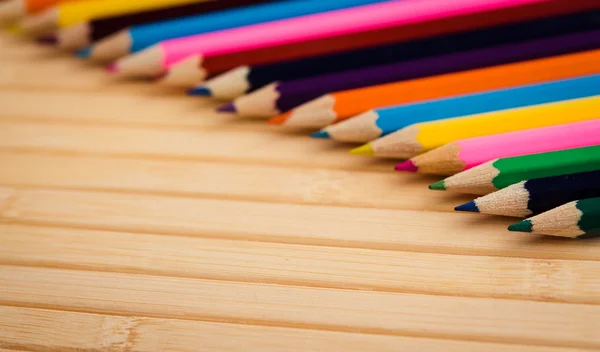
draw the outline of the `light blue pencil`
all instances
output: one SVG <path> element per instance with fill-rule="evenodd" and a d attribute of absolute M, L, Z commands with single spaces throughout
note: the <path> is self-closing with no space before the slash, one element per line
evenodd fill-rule
<path fill-rule="evenodd" d="M 243 7 L 206 14 L 134 26 L 113 35 L 80 52 L 79 57 L 88 57 L 93 60 L 105 62 L 115 60 L 126 55 L 140 51 L 160 42 L 167 40 L 256 24 L 320 13 L 359 6 L 382 2 L 387 0 L 337 0 L 333 1 L 321 0 L 281 0 L 269 3 Z"/>
<path fill-rule="evenodd" d="M 600 75 L 590 75 L 569 79 L 547 82 L 539 84 L 522 86 L 514 88 L 491 91 L 417 103 L 401 105 L 372 110 L 336 124 L 327 127 L 312 136 L 316 138 L 329 138 L 340 141 L 349 142 L 365 143 L 394 132 L 413 124 L 509 109 L 593 96 L 600 94 Z"/>

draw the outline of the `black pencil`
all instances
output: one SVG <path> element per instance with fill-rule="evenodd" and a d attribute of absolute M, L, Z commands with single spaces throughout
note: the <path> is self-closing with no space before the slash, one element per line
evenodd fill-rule
<path fill-rule="evenodd" d="M 456 210 L 498 215 L 521 217 L 526 217 L 539 214 L 564 204 L 575 200 L 593 197 L 600 197 L 600 170 L 528 180 L 517 183 L 498 191 L 457 207 Z"/>
<path fill-rule="evenodd" d="M 231 100 L 276 81 L 291 80 L 361 68 L 442 55 L 461 51 L 470 50 L 549 36 L 598 27 L 600 23 L 600 11 L 580 11 L 572 14 L 556 16 L 524 22 L 491 27 L 473 31 L 461 32 L 408 42 L 400 42 L 368 48 L 358 49 L 314 57 L 253 66 L 243 66 L 223 74 L 191 90 L 189 94 L 212 96 L 219 99 Z"/>

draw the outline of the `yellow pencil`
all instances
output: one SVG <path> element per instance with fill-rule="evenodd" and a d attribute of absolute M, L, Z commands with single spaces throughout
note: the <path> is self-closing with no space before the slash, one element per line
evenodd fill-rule
<path fill-rule="evenodd" d="M 600 94 L 592 97 L 506 110 L 416 124 L 400 130 L 364 145 L 351 151 L 352 154 L 402 159 L 411 158 L 419 154 L 442 146 L 448 143 L 463 139 L 509 132 L 600 118 Z"/>
<path fill-rule="evenodd" d="M 71 26 L 86 21 L 94 19 L 104 18 L 154 9 L 170 7 L 184 4 L 217 0 L 139 0 L 135 1 L 131 0 L 84 0 L 86 1 L 68 2 L 64 2 L 37 15 L 27 17 L 21 22 L 21 26 L 25 32 L 34 35 L 38 35 L 45 34 L 57 29 Z"/>

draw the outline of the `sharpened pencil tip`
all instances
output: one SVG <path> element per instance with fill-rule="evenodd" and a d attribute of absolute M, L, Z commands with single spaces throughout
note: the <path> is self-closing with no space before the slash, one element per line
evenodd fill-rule
<path fill-rule="evenodd" d="M 445 181 L 441 180 L 443 181 L 440 181 L 430 185 L 429 188 L 431 190 L 442 190 L 442 191 L 446 190 L 445 183 Z"/>
<path fill-rule="evenodd" d="M 36 40 L 39 44 L 46 45 L 56 45 L 58 41 L 56 37 L 52 36 L 44 36 L 46 37 L 37 38 Z"/>
<path fill-rule="evenodd" d="M 231 104 L 227 104 L 219 107 L 218 109 L 217 107 L 217 112 L 226 113 L 237 113 L 237 110 L 234 104 L 232 102 Z"/>
<path fill-rule="evenodd" d="M 199 86 L 188 90 L 187 94 L 189 95 L 208 96 L 212 96 L 212 91 L 209 89 L 203 86 Z"/>
<path fill-rule="evenodd" d="M 397 171 L 418 172 L 418 169 L 411 160 L 408 160 L 404 162 L 396 165 L 395 168 L 396 172 Z"/>
<path fill-rule="evenodd" d="M 321 131 L 317 132 L 311 135 L 312 138 L 325 139 L 331 138 L 328 132 L 324 130 Z"/>
<path fill-rule="evenodd" d="M 291 115 L 292 114 L 288 112 L 277 116 L 270 119 L 268 121 L 269 124 L 278 125 L 284 124 L 288 119 Z"/>
<path fill-rule="evenodd" d="M 372 150 L 371 144 L 365 144 L 365 145 L 355 148 L 350 151 L 350 154 L 357 155 L 369 156 L 373 156 L 375 154 L 373 148 Z"/>
<path fill-rule="evenodd" d="M 480 212 L 475 202 L 476 201 L 472 201 L 456 207 L 455 206 L 455 211 L 470 212 L 474 212 L 478 213 Z"/>
<path fill-rule="evenodd" d="M 109 65 L 105 67 L 106 72 L 113 74 L 118 72 L 119 70 L 119 68 L 117 64 L 115 63 Z"/>
<path fill-rule="evenodd" d="M 529 232 L 529 233 L 533 231 L 533 225 L 531 221 L 529 220 L 525 220 L 520 222 L 509 226 L 508 229 L 509 231 L 520 232 Z"/>
<path fill-rule="evenodd" d="M 90 57 L 91 53 L 91 47 L 87 47 L 83 49 L 77 51 L 76 54 L 77 57 L 85 59 Z"/>

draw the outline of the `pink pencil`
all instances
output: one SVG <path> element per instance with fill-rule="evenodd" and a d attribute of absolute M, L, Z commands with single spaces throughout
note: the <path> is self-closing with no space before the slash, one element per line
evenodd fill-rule
<path fill-rule="evenodd" d="M 552 0 L 397 0 L 369 5 L 243 27 L 165 41 L 134 55 L 119 60 L 110 69 L 125 76 L 136 77 L 156 77 L 175 65 L 188 75 L 192 74 L 202 79 L 206 75 L 202 68 L 203 61 L 210 57 L 280 46 L 309 41 L 350 35 L 369 31 L 387 29 L 439 19 L 521 6 L 531 4 L 552 2 Z"/>
<path fill-rule="evenodd" d="M 451 143 L 418 156 L 396 166 L 397 171 L 407 171 L 443 175 L 451 175 L 466 170 L 495 159 L 584 147 L 600 145 L 600 118 L 594 120 L 521 131 L 467 139 Z"/>

